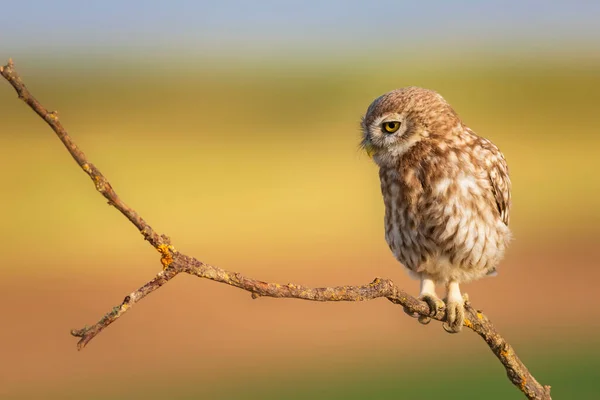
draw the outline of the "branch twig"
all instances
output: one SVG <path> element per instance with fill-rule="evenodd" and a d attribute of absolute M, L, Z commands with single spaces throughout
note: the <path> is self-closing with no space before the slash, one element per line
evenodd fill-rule
<path fill-rule="evenodd" d="M 8 64 L 0 69 L 0 73 L 15 89 L 19 97 L 29 105 L 53 130 L 80 167 L 93 181 L 97 190 L 137 228 L 143 236 L 161 255 L 162 270 L 150 281 L 124 298 L 121 304 L 115 307 L 94 325 L 71 331 L 72 336 L 79 337 L 78 350 L 82 349 L 105 328 L 122 316 L 129 308 L 152 292 L 158 289 L 180 273 L 185 273 L 233 286 L 251 293 L 253 297 L 293 298 L 314 301 L 362 301 L 380 298 L 386 298 L 393 303 L 403 306 L 408 313 L 429 316 L 429 306 L 397 287 L 391 280 L 378 278 L 366 285 L 313 288 L 292 284 L 281 285 L 257 280 L 204 263 L 194 258 L 180 253 L 172 246 L 168 237 L 155 232 L 146 221 L 120 199 L 104 175 L 91 163 L 73 141 L 60 122 L 56 111 L 50 112 L 35 99 L 25 86 L 15 69 L 11 59 Z M 528 399 L 543 400 L 551 400 L 550 387 L 539 384 L 519 358 L 512 347 L 497 331 L 487 317 L 466 302 L 466 312 L 464 325 L 479 335 L 487 344 L 505 368 L 509 379 Z M 439 321 L 445 321 L 445 310 L 440 310 L 431 318 Z"/>

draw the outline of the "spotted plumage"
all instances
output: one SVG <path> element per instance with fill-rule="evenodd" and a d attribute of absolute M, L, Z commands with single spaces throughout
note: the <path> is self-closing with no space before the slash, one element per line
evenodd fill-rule
<path fill-rule="evenodd" d="M 451 106 L 436 92 L 416 87 L 408 87 L 389 92 L 372 101 L 362 121 L 363 140 L 362 145 L 380 168 L 379 174 L 385 207 L 385 238 L 395 257 L 417 278 L 421 280 L 421 297 L 432 307 L 432 313 L 445 306 L 447 317 L 445 328 L 450 332 L 457 332 L 462 328 L 464 317 L 464 303 L 458 284 L 494 274 L 509 242 L 510 182 L 507 165 L 503 155 L 493 143 L 477 135 L 463 123 Z M 446 285 L 448 293 L 445 305 L 435 294 L 435 284 Z"/>

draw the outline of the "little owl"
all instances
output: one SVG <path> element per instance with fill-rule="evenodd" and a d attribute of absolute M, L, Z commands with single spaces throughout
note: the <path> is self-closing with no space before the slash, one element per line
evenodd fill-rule
<path fill-rule="evenodd" d="M 510 182 L 505 158 L 493 143 L 477 135 L 465 125 L 447 102 L 436 92 L 416 87 L 407 87 L 386 93 L 373 101 L 362 120 L 363 139 L 361 145 L 380 167 L 379 174 L 385 209 L 385 238 L 396 259 L 404 265 L 413 277 L 420 279 L 420 298 L 429 305 L 431 316 L 446 307 L 446 321 L 443 327 L 449 332 L 459 332 L 464 322 L 464 300 L 458 284 L 494 274 L 509 242 Z M 445 303 L 437 297 L 434 284 L 444 284 L 448 290 Z M 420 318 L 421 323 L 428 323 L 430 318 Z"/>

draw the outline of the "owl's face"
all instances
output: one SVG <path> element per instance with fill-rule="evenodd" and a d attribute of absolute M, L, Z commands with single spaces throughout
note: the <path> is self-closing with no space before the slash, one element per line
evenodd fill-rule
<path fill-rule="evenodd" d="M 416 128 L 414 122 L 409 119 L 408 114 L 399 110 L 385 112 L 379 115 L 367 116 L 362 121 L 363 138 L 361 145 L 377 164 L 381 165 L 390 163 L 397 159 L 419 140 L 419 135 L 414 135 Z"/>
<path fill-rule="evenodd" d="M 461 121 L 445 100 L 437 93 L 433 91 L 416 87 L 407 87 L 389 92 L 374 100 L 368 108 L 366 113 L 361 122 L 362 136 L 361 145 L 379 166 L 394 165 L 407 151 L 420 141 L 427 140 L 433 134 L 439 135 L 448 132 Z"/>

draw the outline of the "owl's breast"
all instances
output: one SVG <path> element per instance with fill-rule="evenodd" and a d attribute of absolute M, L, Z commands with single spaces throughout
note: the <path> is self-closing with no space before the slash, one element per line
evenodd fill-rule
<path fill-rule="evenodd" d="M 486 176 L 466 170 L 457 170 L 452 174 L 441 174 L 437 177 L 431 175 L 425 180 L 419 177 L 419 171 L 403 174 L 399 171 L 380 171 L 381 188 L 385 206 L 385 238 L 395 257 L 406 267 L 413 272 L 426 273 L 438 281 L 457 280 L 463 282 L 478 278 L 494 270 L 503 255 L 510 236 L 508 228 L 498 216 Z"/>
<path fill-rule="evenodd" d="M 398 171 L 381 169 L 380 173 L 381 187 L 385 208 L 384 222 L 385 226 L 385 239 L 394 256 L 408 269 L 416 272 L 419 266 L 434 254 L 437 246 L 423 233 L 423 216 L 419 209 L 424 202 L 424 191 L 421 182 L 403 179 L 399 176 Z"/>

